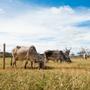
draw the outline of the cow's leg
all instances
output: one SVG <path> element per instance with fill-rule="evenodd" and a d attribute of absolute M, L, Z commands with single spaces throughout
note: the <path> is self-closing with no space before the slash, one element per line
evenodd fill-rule
<path fill-rule="evenodd" d="M 12 67 L 14 67 L 15 66 L 16 68 L 16 58 L 14 56 L 12 61 L 11 59 Z"/>
<path fill-rule="evenodd" d="M 31 61 L 31 68 L 33 68 L 33 61 Z"/>
<path fill-rule="evenodd" d="M 13 68 L 15 64 L 15 67 L 17 67 L 16 64 L 16 60 L 14 60 L 13 64 Z"/>
<path fill-rule="evenodd" d="M 87 57 L 85 57 L 85 60 L 87 60 Z"/>
<path fill-rule="evenodd" d="M 12 57 L 11 55 L 11 60 L 10 64 L 12 67 Z"/>
<path fill-rule="evenodd" d="M 55 61 L 58 62 L 60 60 L 58 59 Z"/>
<path fill-rule="evenodd" d="M 64 60 L 60 59 L 60 63 L 62 63 L 62 61 Z"/>
<path fill-rule="evenodd" d="M 49 61 L 49 59 L 47 58 L 45 58 L 46 63 L 50 62 Z"/>
<path fill-rule="evenodd" d="M 61 63 L 65 60 L 61 57 L 59 58 L 60 62 Z"/>
<path fill-rule="evenodd" d="M 25 63 L 24 69 L 25 67 L 25 70 L 28 63 L 28 59 Z"/>

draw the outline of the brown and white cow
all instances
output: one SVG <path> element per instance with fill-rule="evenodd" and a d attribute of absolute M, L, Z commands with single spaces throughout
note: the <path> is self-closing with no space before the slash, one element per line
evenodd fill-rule
<path fill-rule="evenodd" d="M 25 64 L 24 68 L 26 68 L 26 67 L 28 63 L 29 60 L 31 63 L 31 68 L 33 68 L 33 63 L 35 62 L 39 62 L 40 60 L 39 56 L 40 58 L 40 56 L 37 52 L 36 48 L 35 47 L 35 46 L 26 47 L 22 46 L 17 46 L 12 50 L 13 62 L 13 67 L 15 65 L 16 67 L 16 61 L 20 60 L 23 61 L 25 60 L 26 61 Z M 43 59 L 42 61 L 44 61 Z"/>

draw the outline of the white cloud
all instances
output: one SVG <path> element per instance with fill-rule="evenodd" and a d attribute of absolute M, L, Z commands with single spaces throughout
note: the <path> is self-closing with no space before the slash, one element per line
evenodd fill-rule
<path fill-rule="evenodd" d="M 5 13 L 4 9 L 0 8 L 0 15 L 5 14 Z"/>
<path fill-rule="evenodd" d="M 84 46 L 83 40 L 84 42 L 86 41 L 90 42 L 89 37 L 90 33 L 89 29 L 85 30 L 87 28 L 81 28 L 73 25 L 75 24 L 83 21 L 90 20 L 90 13 L 88 9 L 86 14 L 86 12 L 84 13 L 85 12 L 78 13 L 82 10 L 72 9 L 71 7 L 67 6 L 62 6 L 58 8 L 54 7 L 46 8 L 42 8 L 31 10 L 31 9 L 26 12 L 24 12 L 13 17 L 7 17 L 0 20 L 0 32 L 5 32 L 8 34 L 2 33 L 1 37 L 0 35 L 0 40 L 1 44 L 5 42 L 8 46 L 8 50 L 10 50 L 15 46 L 18 44 L 20 45 L 24 45 L 28 46 L 32 44 L 34 44 L 37 48 L 39 51 L 43 51 L 47 49 L 62 49 L 66 47 L 71 47 L 78 48 Z M 44 39 L 45 40 L 41 39 L 46 37 L 54 38 L 50 40 L 46 38 L 46 40 Z M 83 45 L 79 43 L 83 42 Z M 2 11 L 1 9 L 0 11 Z M 80 41 L 81 39 L 82 41 Z"/>

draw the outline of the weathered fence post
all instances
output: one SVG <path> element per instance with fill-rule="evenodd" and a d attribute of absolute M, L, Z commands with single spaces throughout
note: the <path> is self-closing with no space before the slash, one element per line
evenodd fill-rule
<path fill-rule="evenodd" d="M 5 50 L 6 46 L 4 42 L 3 47 L 3 69 L 5 69 Z"/>

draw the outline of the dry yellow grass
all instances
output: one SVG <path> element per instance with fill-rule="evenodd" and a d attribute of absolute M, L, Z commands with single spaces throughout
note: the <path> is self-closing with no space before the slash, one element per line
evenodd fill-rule
<path fill-rule="evenodd" d="M 29 69 L 30 65 L 29 63 L 26 70 L 23 68 L 24 64 L 24 62 L 19 62 L 18 60 L 17 64 L 17 68 L 14 68 L 10 67 L 10 60 L 8 57 L 6 60 L 6 68 L 4 71 L 2 68 L 2 60 L 0 60 L 0 90 L 90 90 L 90 59 L 86 60 L 74 59 L 72 59 L 72 63 L 64 63 L 66 62 L 61 63 L 53 62 L 51 61 L 46 64 L 46 69 L 44 70 L 38 70 L 37 67 L 39 66 L 35 65 L 36 68 L 34 69 Z"/>

